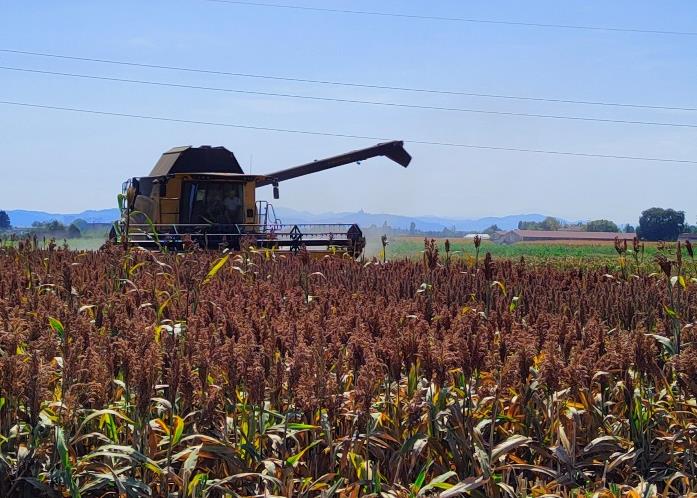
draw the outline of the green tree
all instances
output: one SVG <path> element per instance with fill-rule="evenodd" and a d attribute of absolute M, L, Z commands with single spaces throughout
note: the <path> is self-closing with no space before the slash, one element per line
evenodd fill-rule
<path fill-rule="evenodd" d="M 641 239 L 652 241 L 672 241 L 676 240 L 679 234 L 683 232 L 685 224 L 685 213 L 682 211 L 676 211 L 672 209 L 666 209 L 654 207 L 642 212 L 639 222 L 639 226 L 637 232 Z"/>
<path fill-rule="evenodd" d="M 636 233 L 636 229 L 633 225 L 629 224 L 626 224 L 623 231 L 625 232 L 623 233 Z"/>
<path fill-rule="evenodd" d="M 561 223 L 556 218 L 552 217 L 546 217 L 540 224 L 540 229 L 543 230 L 555 231 L 561 229 Z"/>
<path fill-rule="evenodd" d="M 560 221 L 553 217 L 547 217 L 540 222 L 530 221 L 519 221 L 518 225 L 518 229 L 525 230 L 551 230 L 553 231 L 558 230 L 562 227 Z"/>
<path fill-rule="evenodd" d="M 9 216 L 6 211 L 0 210 L 0 231 L 5 230 L 7 230 L 11 228 L 11 224 Z"/>
<path fill-rule="evenodd" d="M 81 231 L 79 227 L 74 223 L 73 223 L 68 227 L 67 232 L 67 237 L 70 238 L 80 238 L 81 236 Z"/>
<path fill-rule="evenodd" d="M 544 230 L 541 226 L 542 222 L 530 221 L 524 221 L 520 220 L 518 224 L 518 229 L 523 230 Z"/>
<path fill-rule="evenodd" d="M 455 225 L 454 225 L 450 227 L 444 227 L 442 231 L 442 236 L 452 236 L 457 234 L 457 229 Z"/>
<path fill-rule="evenodd" d="M 72 222 L 72 225 L 75 225 L 81 232 L 89 228 L 89 223 L 83 219 L 80 218 L 76 219 Z"/>
<path fill-rule="evenodd" d="M 491 235 L 497 232 L 501 231 L 499 227 L 495 224 L 493 224 L 484 230 L 483 233 Z"/>
<path fill-rule="evenodd" d="M 58 231 L 62 231 L 66 230 L 65 225 L 59 221 L 54 219 L 55 220 L 46 221 L 44 222 L 36 221 L 32 223 L 32 227 L 39 230 L 44 231 L 48 231 L 53 232 Z"/>
<path fill-rule="evenodd" d="M 613 222 L 609 220 L 601 219 L 589 221 L 586 225 L 586 231 L 591 232 L 618 232 L 620 231 L 617 225 Z"/>

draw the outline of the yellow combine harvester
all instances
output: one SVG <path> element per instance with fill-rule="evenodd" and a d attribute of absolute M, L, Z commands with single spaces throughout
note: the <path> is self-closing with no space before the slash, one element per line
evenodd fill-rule
<path fill-rule="evenodd" d="M 148 176 L 132 178 L 123 183 L 122 215 L 112 231 L 110 238 L 116 242 L 125 242 L 142 246 L 179 250 L 191 244 L 209 249 L 228 248 L 239 251 L 241 240 L 250 241 L 260 248 L 274 248 L 284 251 L 296 251 L 303 245 L 309 248 L 343 251 L 357 257 L 365 247 L 365 239 L 357 224 L 283 224 L 275 215 L 273 205 L 266 201 L 256 199 L 256 188 L 272 185 L 275 200 L 279 197 L 279 182 L 378 156 L 384 156 L 407 168 L 411 160 L 401 141 L 393 141 L 263 175 L 246 175 L 232 152 L 223 147 L 176 147 L 164 153 Z"/>

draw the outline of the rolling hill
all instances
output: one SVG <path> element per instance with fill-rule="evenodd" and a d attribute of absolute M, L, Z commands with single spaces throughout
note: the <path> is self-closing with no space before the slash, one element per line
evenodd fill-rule
<path fill-rule="evenodd" d="M 394 228 L 409 229 L 412 222 L 416 224 L 416 229 L 424 231 L 440 231 L 454 226 L 457 230 L 466 231 L 480 231 L 494 224 L 504 230 L 516 228 L 519 221 L 542 221 L 546 216 L 539 214 L 521 214 L 496 217 L 472 218 L 456 218 L 432 216 L 409 216 L 385 213 L 369 213 L 362 210 L 357 212 L 339 212 L 313 213 L 286 208 L 278 207 L 276 213 L 283 223 L 299 224 L 304 223 L 357 223 L 363 227 L 388 225 Z M 65 224 L 70 224 L 76 220 L 81 219 L 89 223 L 110 223 L 119 218 L 119 210 L 115 209 L 88 210 L 77 213 L 51 213 L 42 211 L 20 210 L 11 210 L 7 211 L 13 227 L 29 227 L 35 222 L 42 222 L 57 220 Z"/>

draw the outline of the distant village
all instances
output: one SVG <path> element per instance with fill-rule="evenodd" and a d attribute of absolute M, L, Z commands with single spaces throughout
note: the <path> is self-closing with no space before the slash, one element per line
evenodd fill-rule
<path fill-rule="evenodd" d="M 364 229 L 371 234 L 379 232 L 392 236 L 407 236 L 437 238 L 473 238 L 477 235 L 483 239 L 502 244 L 512 244 L 520 242 L 575 242 L 611 242 L 615 240 L 632 240 L 637 237 L 643 240 L 656 241 L 697 240 L 697 226 L 686 224 L 683 212 L 659 208 L 651 208 L 643 212 L 636 227 L 628 224 L 621 227 L 609 220 L 601 219 L 580 223 L 565 224 L 553 217 L 548 217 L 541 221 L 519 221 L 517 229 L 503 230 L 494 224 L 479 232 L 458 230 L 455 226 L 438 230 L 419 230 L 413 221 L 408 229 L 393 228 L 386 223 L 382 226 L 372 225 Z"/>

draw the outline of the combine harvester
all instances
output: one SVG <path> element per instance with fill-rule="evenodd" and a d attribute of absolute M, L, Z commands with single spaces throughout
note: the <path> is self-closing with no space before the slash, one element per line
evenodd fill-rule
<path fill-rule="evenodd" d="M 202 248 L 239 250 L 242 239 L 261 248 L 273 248 L 283 252 L 296 252 L 303 246 L 316 251 L 343 252 L 357 258 L 366 244 L 358 224 L 284 224 L 277 218 L 272 203 L 256 199 L 256 188 L 272 185 L 274 200 L 279 198 L 279 182 L 382 155 L 407 168 L 411 160 L 401 141 L 392 141 L 264 175 L 246 175 L 232 152 L 223 147 L 176 147 L 164 153 L 148 176 L 128 179 L 123 185 L 123 202 L 121 217 L 112 230 L 109 238 L 114 242 L 132 244 L 147 248 L 165 248 L 176 251 L 194 243 Z"/>

